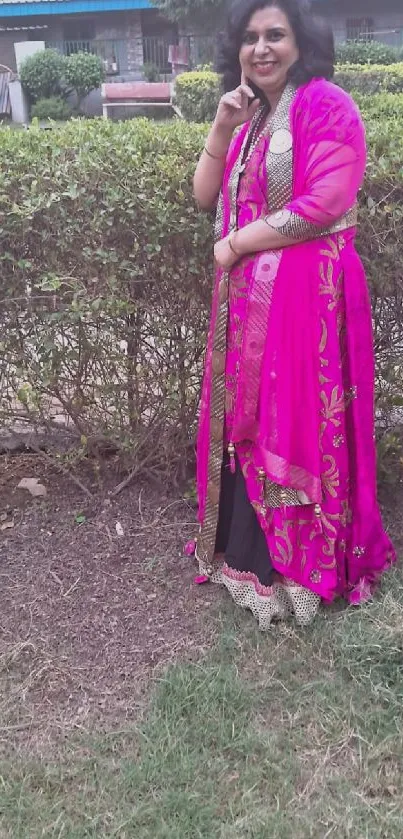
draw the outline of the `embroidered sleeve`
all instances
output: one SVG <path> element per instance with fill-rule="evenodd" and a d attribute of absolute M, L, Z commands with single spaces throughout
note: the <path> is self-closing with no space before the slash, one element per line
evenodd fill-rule
<path fill-rule="evenodd" d="M 316 239 L 335 231 L 340 223 L 342 228 L 355 225 L 357 196 L 363 180 L 366 164 L 365 130 L 358 110 L 350 97 L 329 83 L 318 83 L 305 91 L 294 119 L 293 130 L 293 195 L 291 200 L 272 206 L 272 212 L 265 220 L 270 227 L 295 240 Z"/>
<path fill-rule="evenodd" d="M 264 220 L 268 226 L 280 232 L 281 234 L 294 240 L 303 241 L 324 237 L 328 235 L 356 225 L 357 223 L 357 207 L 355 204 L 351 209 L 340 218 L 333 225 L 319 225 L 310 221 L 287 208 L 285 208 L 269 215 L 265 216 Z"/>
<path fill-rule="evenodd" d="M 311 222 L 299 215 L 286 208 L 272 214 L 265 216 L 264 220 L 268 226 L 278 231 L 283 235 L 292 239 L 302 241 L 321 237 L 327 234 L 327 228 Z"/>

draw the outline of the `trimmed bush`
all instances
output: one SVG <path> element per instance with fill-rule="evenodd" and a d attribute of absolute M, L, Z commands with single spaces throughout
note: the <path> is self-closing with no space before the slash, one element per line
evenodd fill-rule
<path fill-rule="evenodd" d="M 399 61 L 399 51 L 395 48 L 377 41 L 368 42 L 360 41 L 351 41 L 344 44 L 339 45 L 336 50 L 336 59 L 338 64 L 379 65 L 390 65 Z"/>
<path fill-rule="evenodd" d="M 336 67 L 335 82 L 348 92 L 358 91 L 363 94 L 371 94 L 381 92 L 403 92 L 403 63 L 384 66 L 380 65 L 348 65 Z"/>
<path fill-rule="evenodd" d="M 74 89 L 80 101 L 93 90 L 99 88 L 104 80 L 105 76 L 105 72 L 103 63 L 100 57 L 90 53 L 80 52 L 71 55 L 65 58 L 63 71 L 65 80 L 68 86 Z"/>
<path fill-rule="evenodd" d="M 37 100 L 33 105 L 31 109 L 31 117 L 41 120 L 45 120 L 64 121 L 70 118 L 72 111 L 70 107 L 62 97 L 57 96 Z"/>
<path fill-rule="evenodd" d="M 183 474 L 193 444 L 212 288 L 212 218 L 197 211 L 192 196 L 192 176 L 207 128 L 178 121 L 160 125 L 141 119 L 123 123 L 72 120 L 55 132 L 42 132 L 34 127 L 26 132 L 0 131 L 0 165 L 3 175 L 1 195 L 0 264 L 0 413 L 3 424 L 25 420 L 51 429 L 49 406 L 53 403 L 68 417 L 72 450 L 97 454 L 108 444 L 125 457 L 125 463 L 148 474 L 170 477 Z M 403 240 L 401 234 L 403 218 L 403 144 L 400 120 L 372 115 L 367 125 L 370 154 L 367 178 L 360 197 L 359 249 L 367 269 L 373 301 L 377 368 L 377 404 L 382 430 L 380 445 L 382 475 L 392 479 L 400 468 L 401 442 L 395 428 L 403 403 Z"/>
<path fill-rule="evenodd" d="M 181 74 L 176 81 L 175 89 L 176 101 L 185 119 L 199 123 L 213 121 L 216 111 L 217 105 L 221 95 L 221 89 L 220 78 L 217 73 L 208 70 L 199 72 L 195 71 Z"/>
<path fill-rule="evenodd" d="M 142 119 L 121 123 L 73 120 L 55 132 L 44 132 L 32 126 L 28 132 L 0 132 L 0 165 L 4 170 L 0 200 L 0 211 L 9 221 L 0 227 L 0 381 L 0 415 L 4 424 L 17 414 L 45 427 L 49 427 L 49 403 L 56 400 L 59 413 L 68 415 L 70 440 L 84 452 L 98 453 L 108 442 L 140 469 L 166 471 L 167 475 L 185 471 L 187 458 L 192 449 L 211 285 L 211 219 L 198 212 L 192 197 L 192 172 L 204 141 L 205 130 L 180 121 L 159 124 Z"/>
<path fill-rule="evenodd" d="M 176 81 L 176 96 L 177 102 L 185 118 L 190 121 L 199 122 L 211 122 L 214 118 L 221 93 L 220 77 L 212 71 L 194 71 L 187 73 L 181 74 Z M 384 66 L 376 65 L 344 65 L 337 66 L 334 81 L 347 91 L 352 93 L 371 94 L 383 92 L 399 93 L 403 91 L 403 62 L 397 64 Z"/>
<path fill-rule="evenodd" d="M 29 95 L 31 102 L 35 102 L 40 99 L 48 98 L 59 95 L 62 89 L 62 81 L 64 69 L 64 58 L 56 50 L 46 49 L 26 58 L 21 65 L 19 73 L 22 85 Z"/>
<path fill-rule="evenodd" d="M 403 125 L 403 93 L 376 93 L 370 96 L 362 94 L 355 90 L 354 95 L 354 99 L 358 105 L 365 121 L 372 122 L 372 121 L 386 118 L 388 120 L 400 120 Z"/>

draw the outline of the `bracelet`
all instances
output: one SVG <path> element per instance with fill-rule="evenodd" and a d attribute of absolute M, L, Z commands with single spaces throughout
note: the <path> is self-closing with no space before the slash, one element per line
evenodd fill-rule
<path fill-rule="evenodd" d="M 237 251 L 234 247 L 232 241 L 232 239 L 236 231 L 232 231 L 228 238 L 228 244 L 233 254 L 238 258 L 239 258 L 243 255 Z"/>
<path fill-rule="evenodd" d="M 204 146 L 204 150 L 205 152 L 211 159 L 216 160 L 225 160 L 226 158 L 226 154 L 221 156 L 218 156 L 213 154 L 208 150 L 207 146 Z"/>

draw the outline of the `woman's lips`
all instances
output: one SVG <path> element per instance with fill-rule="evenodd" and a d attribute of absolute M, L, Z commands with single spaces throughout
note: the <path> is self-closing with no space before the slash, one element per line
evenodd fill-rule
<path fill-rule="evenodd" d="M 261 63 L 257 63 L 253 65 L 255 71 L 258 75 L 267 76 L 271 74 L 277 66 L 277 62 L 263 62 Z"/>

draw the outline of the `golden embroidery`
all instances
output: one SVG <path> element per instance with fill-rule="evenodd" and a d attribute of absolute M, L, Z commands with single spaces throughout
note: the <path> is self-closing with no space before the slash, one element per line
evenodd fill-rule
<path fill-rule="evenodd" d="M 358 394 L 358 391 L 357 386 L 353 386 L 345 392 L 346 402 L 347 408 L 353 400 L 357 398 Z"/>
<path fill-rule="evenodd" d="M 337 260 L 339 255 L 336 243 L 330 239 L 327 243 L 329 249 L 325 250 L 321 250 L 321 256 L 325 256 L 329 262 L 321 262 L 319 268 L 319 274 L 321 282 L 319 288 L 319 294 L 331 297 L 331 299 L 328 305 L 328 310 L 333 311 L 339 303 L 343 293 L 342 280 L 342 272 L 340 271 L 335 279 L 335 271 L 334 260 Z"/>
<path fill-rule="evenodd" d="M 333 426 L 339 427 L 342 421 L 338 418 L 338 414 L 345 412 L 345 401 L 343 391 L 339 392 L 339 386 L 336 385 L 333 389 L 330 399 L 324 391 L 321 392 L 321 400 L 323 404 L 322 414 L 326 420 L 332 422 Z"/>
<path fill-rule="evenodd" d="M 325 492 L 327 492 L 331 497 L 336 498 L 337 496 L 337 489 L 340 483 L 339 476 L 339 471 L 337 468 L 336 462 L 334 457 L 330 455 L 325 455 L 323 459 L 328 465 L 328 469 L 322 473 L 322 484 Z"/>
<path fill-rule="evenodd" d="M 295 522 L 291 519 L 287 519 L 283 521 L 283 529 L 275 527 L 276 547 L 277 554 L 272 557 L 282 565 L 288 565 L 291 563 L 293 556 L 293 549 L 289 534 L 290 529 L 295 528 Z"/>
<path fill-rule="evenodd" d="M 320 354 L 324 353 L 327 346 L 328 336 L 327 324 L 326 323 L 324 319 L 322 317 L 321 322 L 322 331 L 321 338 L 319 348 L 319 350 Z"/>
<path fill-rule="evenodd" d="M 340 435 L 336 435 L 333 439 L 333 444 L 335 448 L 339 448 L 344 444 L 345 440 L 344 436 L 341 433 Z"/>

